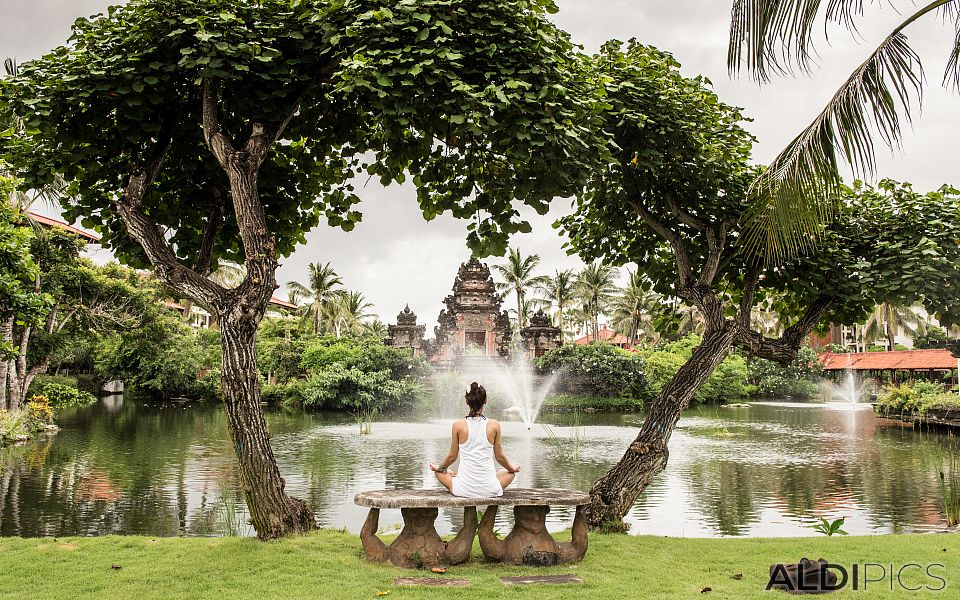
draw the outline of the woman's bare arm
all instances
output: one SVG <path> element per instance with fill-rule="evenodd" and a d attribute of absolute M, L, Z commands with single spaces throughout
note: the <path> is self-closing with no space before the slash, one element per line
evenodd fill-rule
<path fill-rule="evenodd" d="M 512 473 L 516 473 L 520 471 L 520 465 L 514 465 L 510 463 L 502 449 L 501 438 L 501 430 L 499 422 L 494 422 L 494 454 L 495 460 L 509 472 Z"/>
<path fill-rule="evenodd" d="M 451 442 L 451 446 L 447 456 L 442 460 L 439 466 L 440 469 L 444 469 L 456 462 L 459 454 L 459 442 L 460 420 L 454 422 L 452 427 Z M 435 465 L 431 464 L 431 469 L 436 470 Z"/>

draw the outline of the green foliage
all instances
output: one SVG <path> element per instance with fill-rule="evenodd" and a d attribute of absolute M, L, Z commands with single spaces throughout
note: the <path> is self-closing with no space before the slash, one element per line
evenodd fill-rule
<path fill-rule="evenodd" d="M 796 358 L 787 366 L 763 359 L 755 359 L 749 363 L 749 382 L 754 386 L 753 395 L 762 398 L 784 398 L 798 400 L 807 400 L 817 395 L 818 389 L 816 382 L 822 375 L 823 369 L 816 352 L 807 345 L 800 349 Z"/>
<path fill-rule="evenodd" d="M 315 371 L 308 379 L 305 388 L 304 405 L 313 408 L 339 409 L 353 412 L 376 413 L 388 408 L 404 408 L 414 403 L 420 390 L 419 384 L 413 378 L 394 379 L 388 370 L 365 371 L 356 366 L 350 366 L 342 362 L 334 362 Z"/>
<path fill-rule="evenodd" d="M 315 373 L 327 367 L 339 364 L 349 368 L 357 368 L 364 372 L 387 371 L 393 379 L 402 379 L 408 377 L 418 378 L 430 374 L 431 370 L 427 363 L 407 350 L 394 348 L 384 344 L 382 340 L 370 337 L 350 338 L 336 338 L 328 336 L 313 342 L 307 346 L 301 359 L 301 367 L 308 373 Z"/>
<path fill-rule="evenodd" d="M 663 387 L 690 357 L 694 348 L 700 343 L 700 337 L 696 335 L 688 335 L 676 341 L 658 344 L 654 349 L 639 352 L 646 364 L 646 370 L 652 396 L 659 394 Z M 729 354 L 720 364 L 694 395 L 691 404 L 708 403 L 720 403 L 740 399 L 746 394 L 747 368 L 745 359 L 737 354 Z"/>
<path fill-rule="evenodd" d="M 561 394 L 547 397 L 540 412 L 559 413 L 575 413 L 579 411 L 588 412 L 633 412 L 642 410 L 644 406 L 644 400 L 639 398 L 618 396 L 614 397 L 599 397 L 580 395 Z"/>
<path fill-rule="evenodd" d="M 0 408 L 0 446 L 2 446 L 27 439 L 35 432 L 36 428 L 29 418 L 28 413 L 24 410 L 9 412 Z"/>
<path fill-rule="evenodd" d="M 261 170 L 259 194 L 278 253 L 286 256 L 321 219 L 350 231 L 361 218 L 351 180 L 360 171 L 387 183 L 412 175 L 427 220 L 449 210 L 458 218 L 470 218 L 469 244 L 480 252 L 503 252 L 509 234 L 530 229 L 510 203 L 516 197 L 543 213 L 552 197 L 572 194 L 587 171 L 586 163 L 596 155 L 593 128 L 594 95 L 588 92 L 569 38 L 545 18 L 554 5 L 538 0 L 415 0 L 388 5 L 372 0 L 331 3 L 321 0 L 242 0 L 225 4 L 219 0 L 147 0 L 110 8 L 102 17 L 77 20 L 68 45 L 20 66 L 19 75 L 3 80 L 0 99 L 25 120 L 24 133 L 10 140 L 6 150 L 28 187 L 38 187 L 58 172 L 75 185 L 67 215 L 98 229 L 121 257 L 144 264 L 143 255 L 126 233 L 111 202 L 124 188 L 132 164 L 142 164 L 156 139 L 170 137 L 167 163 L 144 200 L 143 210 L 172 236 L 174 252 L 188 264 L 197 254 L 211 202 L 210 187 L 225 187 L 225 176 L 205 145 L 200 125 L 203 84 L 214 81 L 226 132 L 246 139 L 250 122 L 278 127 L 295 105 L 300 108 L 283 135 L 289 143 L 275 144 Z M 214 260 L 239 257 L 240 246 L 234 214 L 229 214 L 214 251 Z M 481 210 L 487 217 L 478 223 L 472 219 Z"/>
<path fill-rule="evenodd" d="M 845 522 L 845 517 L 838 518 L 832 522 L 821 516 L 820 522 L 810 527 L 814 530 L 827 536 L 840 535 L 846 536 L 849 533 L 842 529 Z"/>
<path fill-rule="evenodd" d="M 960 409 L 960 397 L 955 393 L 946 391 L 942 384 L 923 381 L 918 381 L 913 384 L 906 383 L 887 387 L 883 393 L 879 396 L 875 408 L 878 415 L 886 416 L 910 415 L 914 413 L 922 416 L 931 410 L 955 410 Z"/>
<path fill-rule="evenodd" d="M 558 373 L 558 380 L 554 390 L 561 393 L 581 394 L 603 397 L 621 397 L 648 398 L 649 391 L 644 361 L 636 355 L 622 350 L 610 344 L 600 342 L 583 345 L 569 344 L 548 352 L 538 359 L 536 363 L 537 368 L 546 373 Z"/>
<path fill-rule="evenodd" d="M 419 380 L 431 372 L 429 365 L 406 350 L 386 346 L 381 340 L 370 337 L 352 337 L 338 338 L 328 336 L 314 339 L 304 338 L 299 345 L 306 346 L 297 363 L 297 370 L 280 383 L 263 387 L 262 393 L 265 400 L 283 404 L 300 405 L 316 409 L 345 410 L 364 416 L 368 420 L 381 411 L 408 407 L 414 404 L 422 392 Z M 289 368 L 294 361 L 285 357 L 284 362 Z M 306 379 L 297 379 L 300 374 Z"/>
<path fill-rule="evenodd" d="M 35 395 L 45 394 L 43 390 L 50 384 L 56 384 L 67 387 L 71 387 L 79 389 L 79 382 L 76 376 L 58 375 L 53 375 L 41 374 L 34 378 L 26 395 L 28 397 Z"/>
<path fill-rule="evenodd" d="M 67 385 L 47 379 L 39 382 L 35 382 L 30 386 L 31 393 L 27 395 L 41 396 L 45 397 L 53 407 L 57 408 L 85 406 L 95 403 L 97 399 L 94 395 L 88 392 L 79 390 L 74 385 Z"/>
<path fill-rule="evenodd" d="M 4 321 L 14 316 L 17 325 L 35 325 L 40 323 L 53 301 L 49 295 L 36 292 L 34 282 L 39 272 L 38 267 L 30 252 L 33 236 L 31 230 L 23 225 L 23 217 L 8 205 L 7 201 L 14 188 L 14 182 L 7 178 L 0 176 L 0 320 Z M 8 358 L 14 356 L 17 349 L 7 340 L 0 340 L 0 358 Z"/>
<path fill-rule="evenodd" d="M 926 349 L 942 347 L 942 343 L 949 339 L 943 328 L 937 327 L 931 325 L 922 332 L 913 337 L 913 347 L 916 349 Z"/>
<path fill-rule="evenodd" d="M 257 362 L 261 372 L 265 376 L 271 375 L 277 383 L 282 384 L 295 379 L 303 372 L 300 365 L 302 356 L 310 340 L 305 338 L 265 338 L 258 334 L 257 345 Z"/>
<path fill-rule="evenodd" d="M 97 371 L 105 379 L 121 379 L 131 391 L 164 398 L 183 396 L 208 399 L 213 387 L 209 383 L 199 384 L 198 377 L 200 371 L 208 367 L 208 353 L 201 345 L 193 329 L 183 324 L 177 315 L 155 304 L 149 311 L 140 327 L 107 337 L 97 350 Z"/>
<path fill-rule="evenodd" d="M 739 353 L 732 353 L 726 357 L 694 395 L 691 404 L 714 403 L 721 403 L 745 397 L 745 386 L 748 374 L 746 361 Z"/>

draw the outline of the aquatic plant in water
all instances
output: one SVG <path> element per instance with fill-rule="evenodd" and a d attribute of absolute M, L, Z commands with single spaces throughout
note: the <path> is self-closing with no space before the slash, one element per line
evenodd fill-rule
<path fill-rule="evenodd" d="M 848 532 L 842 529 L 842 527 L 845 521 L 845 516 L 832 521 L 830 521 L 824 517 L 820 517 L 820 522 L 815 524 L 811 528 L 827 536 L 840 535 L 848 535 Z"/>

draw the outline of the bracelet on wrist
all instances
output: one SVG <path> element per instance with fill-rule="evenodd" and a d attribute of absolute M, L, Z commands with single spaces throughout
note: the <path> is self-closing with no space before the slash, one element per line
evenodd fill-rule
<path fill-rule="evenodd" d="M 436 470 L 437 473 L 446 473 L 447 471 L 447 467 L 442 466 L 438 466 L 438 467 Z"/>

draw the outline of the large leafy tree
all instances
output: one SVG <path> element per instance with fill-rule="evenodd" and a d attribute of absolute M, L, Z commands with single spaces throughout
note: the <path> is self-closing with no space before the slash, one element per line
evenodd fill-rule
<path fill-rule="evenodd" d="M 503 278 L 503 282 L 496 282 L 496 288 L 503 293 L 508 293 L 512 292 L 515 296 L 517 304 L 516 312 L 518 321 L 518 327 L 523 329 L 526 325 L 527 317 L 531 307 L 526 297 L 528 290 L 540 287 L 546 282 L 546 276 L 533 274 L 541 261 L 540 256 L 535 254 L 523 256 L 518 248 L 510 248 L 506 263 L 494 265 L 495 271 Z"/>
<path fill-rule="evenodd" d="M 820 113 L 771 162 L 751 188 L 752 209 L 745 215 L 749 225 L 745 232 L 746 244 L 776 257 L 810 246 L 837 206 L 841 185 L 839 169 L 842 160 L 858 174 L 870 177 L 874 174 L 876 138 L 893 150 L 900 145 L 903 122 L 910 122 L 926 81 L 919 54 L 911 47 L 906 33 L 911 24 L 940 16 L 948 25 L 951 42 L 942 81 L 945 87 L 960 89 L 960 0 L 935 0 L 903 5 L 903 20 L 892 29 L 839 88 Z M 762 84 L 774 76 L 814 70 L 816 27 L 839 24 L 859 36 L 858 25 L 865 16 L 866 3 L 858 0 L 733 0 L 728 59 L 731 74 L 744 70 Z"/>
<path fill-rule="evenodd" d="M 601 259 L 617 264 L 637 263 L 654 284 L 653 291 L 695 307 L 703 318 L 703 340 L 654 400 L 637 436 L 620 461 L 592 486 L 589 520 L 594 526 L 621 519 L 638 495 L 667 463 L 669 439 L 684 407 L 734 346 L 751 355 L 789 365 L 806 337 L 820 322 L 859 322 L 878 302 L 919 303 L 948 324 L 960 320 L 955 298 L 960 290 L 960 192 L 952 187 L 921 195 L 907 185 L 885 180 L 877 189 L 860 185 L 844 189 L 837 217 L 822 232 L 819 247 L 780 263 L 768 263 L 745 254 L 740 241 L 748 208 L 748 193 L 757 171 L 748 163 L 753 139 L 742 127 L 739 110 L 723 104 L 701 79 L 684 78 L 671 55 L 634 43 L 608 43 L 594 61 L 598 76 L 606 80 L 607 125 L 615 161 L 595 175 L 577 201 L 577 211 L 560 221 L 572 248 L 586 260 Z M 752 328 L 752 307 L 771 299 L 785 326 L 779 337 L 768 337 Z"/>
<path fill-rule="evenodd" d="M 348 230 L 360 219 L 351 179 L 362 172 L 386 184 L 413 176 L 422 212 L 428 220 L 445 211 L 470 219 L 467 242 L 476 253 L 504 252 L 508 234 L 529 229 L 512 202 L 517 199 L 544 213 L 551 198 L 574 192 L 594 156 L 591 95 L 575 87 L 581 82 L 569 39 L 546 20 L 544 12 L 556 10 L 551 0 L 402 0 L 397 2 L 298 0 L 144 0 L 109 9 L 106 15 L 77 21 L 68 45 L 21 66 L 18 75 L 2 81 L 2 103 L 26 120 L 23 132 L 5 145 L 27 188 L 37 189 L 60 173 L 72 186 L 67 215 L 97 229 L 118 255 L 135 264 L 150 264 L 166 286 L 210 311 L 221 327 L 222 375 L 230 431 L 253 526 L 262 540 L 314 527 L 313 515 L 303 502 L 286 495 L 260 408 L 260 382 L 254 349 L 257 325 L 276 286 L 276 264 L 322 219 Z M 206 276 L 221 257 L 243 263 L 247 274 L 237 287 L 226 289 Z"/>

